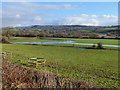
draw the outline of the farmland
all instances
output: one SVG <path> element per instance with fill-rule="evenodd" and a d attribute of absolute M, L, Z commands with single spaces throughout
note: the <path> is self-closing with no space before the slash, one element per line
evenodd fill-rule
<path fill-rule="evenodd" d="M 118 80 L 119 82 L 118 73 L 118 51 L 110 50 L 106 50 L 82 49 L 77 48 L 61 47 L 56 47 L 37 45 L 28 45 L 10 44 L 2 44 L 3 48 L 2 50 L 5 52 L 11 52 L 13 53 L 13 57 L 11 60 L 7 60 L 10 62 L 27 67 L 28 67 L 28 58 L 36 57 L 41 58 L 45 58 L 47 61 L 45 67 L 42 66 L 38 67 L 37 68 L 37 69 L 52 72 L 58 73 L 58 74 L 73 78 L 86 80 L 86 81 L 90 82 L 94 82 L 98 85 L 103 87 L 112 88 L 118 88 Z M 30 68 L 35 68 L 34 66 Z M 116 43 L 114 42 L 113 42 L 111 43 Z"/>
<path fill-rule="evenodd" d="M 100 43 L 110 45 L 118 45 L 118 43 L 119 45 L 118 40 L 114 39 L 81 39 L 77 38 L 79 39 L 75 38 L 51 38 L 53 39 L 66 40 L 73 40 L 77 43 Z"/>
<path fill-rule="evenodd" d="M 26 2 L 8 2 L 3 0 L 1 3 L 2 7 L 2 17 L 0 17 L 2 21 L 0 29 L 0 43 L 1 47 L 0 56 L 2 60 L 0 61 L 1 67 L 0 66 L 1 74 L 0 87 L 3 90 L 17 90 L 28 89 L 35 90 L 33 89 L 54 90 L 58 89 L 63 90 L 71 89 L 76 90 L 115 90 L 120 89 L 120 77 L 119 68 L 120 70 L 119 61 L 119 57 L 120 45 L 119 41 L 120 37 L 120 25 L 118 25 L 118 14 L 116 6 L 120 6 L 116 2 L 110 3 L 112 2 L 84 2 L 71 2 L 67 1 L 59 2 L 30 2 L 30 0 L 23 0 Z M 9 0 L 14 1 L 16 0 Z"/>
<path fill-rule="evenodd" d="M 53 39 L 55 40 L 54 41 L 57 40 L 55 41 L 60 40 L 72 40 L 76 42 L 74 43 L 92 43 L 90 44 L 99 43 L 110 45 L 118 45 L 118 43 L 119 45 L 118 40 L 114 39 L 81 39 L 77 38 L 79 39 L 76 38 L 49 38 L 45 37 L 41 39 L 37 39 L 33 38 L 35 39 L 30 39 L 18 40 L 14 40 L 11 42 L 50 42 L 54 40 Z"/>
<path fill-rule="evenodd" d="M 16 40 L 11 41 L 13 42 L 52 42 L 53 40 L 41 39 L 34 38 L 32 39 L 26 39 Z M 54 39 L 54 41 L 55 41 L 55 40 Z"/>
<path fill-rule="evenodd" d="M 54 42 L 58 41 L 56 42 L 63 41 L 74 41 L 74 43 L 79 43 L 90 44 L 95 44 L 100 43 L 108 45 L 119 45 L 118 40 L 114 39 L 87 39 L 73 38 L 57 38 L 47 37 L 43 37 L 41 38 L 34 38 L 28 39 L 30 38 L 25 39 L 11 40 L 11 42 Z M 62 43 L 58 43 L 56 44 L 50 44 L 50 45 L 65 46 L 73 46 L 73 44 Z M 74 47 L 93 47 L 90 45 L 76 45 L 74 44 Z M 111 46 L 107 47 L 109 46 L 104 46 L 104 48 L 107 48 L 118 49 L 118 47 L 109 47 Z M 20 38 L 19 36 L 18 38 Z"/>

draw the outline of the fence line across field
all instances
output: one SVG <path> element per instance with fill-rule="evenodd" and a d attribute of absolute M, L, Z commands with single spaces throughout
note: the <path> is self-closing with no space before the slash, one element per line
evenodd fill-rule
<path fill-rule="evenodd" d="M 33 66 L 34 64 L 37 68 L 39 65 L 44 65 L 45 67 L 46 59 L 42 58 L 29 58 L 28 63 L 28 65 Z M 0 57 L 4 60 L 8 60 L 12 59 L 12 53 L 10 52 L 0 52 Z M 21 61 L 20 59 L 19 61 Z"/>
<path fill-rule="evenodd" d="M 1 56 L 3 60 L 6 59 L 12 59 L 12 53 L 10 52 L 0 52 L 0 56 Z"/>
<path fill-rule="evenodd" d="M 37 67 L 42 64 L 45 66 L 46 60 L 47 59 L 41 58 L 29 58 L 28 65 L 32 66 L 31 65 L 33 66 L 34 65 Z"/>

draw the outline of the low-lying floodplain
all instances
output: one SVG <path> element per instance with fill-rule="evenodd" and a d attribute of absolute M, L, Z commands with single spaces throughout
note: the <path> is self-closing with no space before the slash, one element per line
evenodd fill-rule
<path fill-rule="evenodd" d="M 12 53 L 12 55 L 9 59 L 9 57 L 2 61 L 12 63 L 19 66 L 26 67 L 34 69 L 40 70 L 51 73 L 51 72 L 68 78 L 86 81 L 86 82 L 95 83 L 98 87 L 109 88 L 119 88 L 119 79 L 120 81 L 118 70 L 119 69 L 118 64 L 118 50 L 113 50 L 95 49 L 85 49 L 69 47 L 61 47 L 45 46 L 41 45 L 17 44 L 2 44 L 2 52 L 8 52 Z M 31 58 L 45 58 L 46 60 L 45 65 L 40 65 L 36 67 L 35 65 L 31 66 L 28 65 L 30 57 Z M 115 44 L 117 43 L 114 40 Z"/>

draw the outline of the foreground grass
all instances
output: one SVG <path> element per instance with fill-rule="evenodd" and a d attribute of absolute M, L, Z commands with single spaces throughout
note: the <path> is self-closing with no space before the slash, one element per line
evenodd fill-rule
<path fill-rule="evenodd" d="M 56 73 L 48 72 L 41 70 L 34 69 L 32 68 L 28 68 L 14 64 L 6 62 L 2 62 L 2 68 L 3 66 L 2 72 L 5 72 L 1 75 L 3 76 L 2 81 L 2 90 L 8 90 L 9 87 L 9 90 L 13 90 L 14 87 L 17 90 L 24 88 L 26 89 L 27 88 L 62 88 L 60 89 L 64 88 L 68 88 L 66 89 L 73 88 L 78 88 L 76 89 L 84 88 L 88 89 L 88 88 L 92 89 L 97 88 L 101 88 L 96 85 L 97 84 L 87 82 L 82 80 L 79 80 L 63 76 L 60 75 Z M 48 89 L 43 89 L 46 90 Z"/>
<path fill-rule="evenodd" d="M 28 58 L 37 57 L 42 57 L 47 59 L 46 66 L 44 67 L 41 66 L 36 69 L 44 70 L 52 72 L 56 72 L 62 75 L 76 78 L 80 79 L 84 79 L 84 80 L 97 83 L 100 86 L 113 88 L 118 87 L 118 51 L 106 50 L 96 50 L 80 49 L 76 48 L 58 47 L 45 46 L 37 45 L 28 45 L 10 44 L 3 44 L 3 51 L 10 52 L 14 53 L 13 54 L 13 59 L 9 61 L 17 64 L 27 66 L 28 62 Z"/>

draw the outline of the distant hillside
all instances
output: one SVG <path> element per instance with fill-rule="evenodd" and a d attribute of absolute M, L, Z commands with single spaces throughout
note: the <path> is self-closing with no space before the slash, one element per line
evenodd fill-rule
<path fill-rule="evenodd" d="M 99 33 L 103 34 L 112 33 L 117 34 L 119 30 L 118 27 L 119 26 L 90 26 L 76 25 L 32 25 L 34 26 L 22 27 L 16 27 L 17 30 L 22 30 L 26 31 L 27 30 L 31 30 L 43 32 L 52 33 L 62 33 L 60 32 L 71 33 L 75 32 L 84 33 Z"/>
<path fill-rule="evenodd" d="M 120 34 L 119 36 L 120 31 L 118 27 L 119 26 L 90 26 L 74 25 L 32 25 L 34 26 L 18 27 L 8 27 L 2 28 L 2 30 L 0 32 L 2 36 L 5 36 L 9 38 L 10 36 L 23 37 L 60 37 L 69 38 L 67 37 L 72 38 L 116 38 L 114 39 L 120 38 Z"/>

